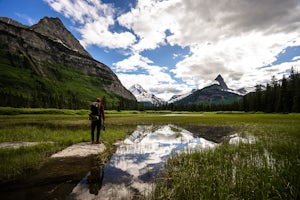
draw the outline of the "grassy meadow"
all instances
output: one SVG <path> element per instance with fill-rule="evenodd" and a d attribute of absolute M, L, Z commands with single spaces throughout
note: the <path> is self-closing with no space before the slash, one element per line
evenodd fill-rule
<path fill-rule="evenodd" d="M 205 113 L 158 111 L 146 111 L 142 112 L 136 111 L 106 111 L 106 131 L 101 133 L 101 138 L 107 146 L 109 152 L 113 147 L 113 143 L 124 138 L 133 131 L 138 124 L 175 124 L 183 128 L 191 126 L 229 127 L 242 137 L 253 136 L 256 142 L 250 143 L 229 144 L 229 139 L 215 149 L 199 151 L 189 154 L 180 154 L 175 156 L 167 162 L 161 176 L 157 178 L 157 185 L 155 191 L 152 195 L 152 199 L 300 199 L 300 176 L 299 172 L 300 166 L 300 114 L 230 113 Z M 0 178 L 1 182 L 14 179 L 39 167 L 48 160 L 50 155 L 72 144 L 90 141 L 90 122 L 88 118 L 89 111 L 85 110 L 30 109 L 0 108 L 0 143 L 21 141 L 32 142 L 44 142 L 38 145 L 29 147 L 22 147 L 18 149 L 0 148 Z"/>

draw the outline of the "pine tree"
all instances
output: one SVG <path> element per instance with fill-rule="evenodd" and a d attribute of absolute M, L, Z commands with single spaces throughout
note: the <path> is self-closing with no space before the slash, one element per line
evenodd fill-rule
<path fill-rule="evenodd" d="M 287 107 L 288 101 L 288 95 L 287 80 L 285 76 L 286 75 L 283 75 L 282 82 L 280 89 L 280 98 L 279 102 L 280 101 L 279 105 L 280 107 L 279 112 L 282 112 L 287 113 L 288 111 L 288 105 Z"/>
<path fill-rule="evenodd" d="M 279 104 L 280 93 L 278 81 L 276 80 L 275 76 L 272 76 L 271 82 L 272 92 L 271 91 L 272 95 L 273 106 L 272 111 L 274 112 L 278 112 L 280 107 Z"/>
<path fill-rule="evenodd" d="M 300 74 L 297 74 L 295 78 L 295 88 L 294 92 L 295 92 L 293 99 L 293 104 L 292 111 L 295 112 L 299 113 L 300 111 Z"/>
<path fill-rule="evenodd" d="M 270 85 L 271 84 L 267 84 L 265 93 L 264 98 L 265 96 L 264 101 L 264 106 L 265 104 L 264 111 L 267 112 L 273 112 L 274 103 L 272 97 L 272 89 Z"/>
<path fill-rule="evenodd" d="M 292 66 L 291 71 L 290 78 L 288 82 L 288 102 L 287 107 L 288 105 L 288 110 L 290 113 L 293 109 L 295 93 L 296 85 L 296 76 L 293 68 Z"/>
<path fill-rule="evenodd" d="M 256 85 L 256 91 L 254 97 L 255 101 L 254 99 L 255 103 L 254 105 L 255 107 L 255 111 L 262 111 L 262 106 L 263 108 L 262 103 L 262 86 L 260 85 Z"/>

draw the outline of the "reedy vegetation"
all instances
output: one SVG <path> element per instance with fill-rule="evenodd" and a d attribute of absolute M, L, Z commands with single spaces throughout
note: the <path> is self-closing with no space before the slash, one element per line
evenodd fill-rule
<path fill-rule="evenodd" d="M 300 176 L 298 172 L 300 165 L 300 114 L 253 114 L 237 113 L 233 114 L 199 113 L 195 115 L 183 115 L 186 113 L 180 112 L 181 116 L 164 116 L 171 111 L 154 112 L 150 111 L 146 112 L 130 111 L 123 112 L 107 111 L 107 117 L 106 121 L 107 131 L 101 135 L 105 143 L 109 148 L 115 141 L 123 139 L 134 130 L 136 124 L 175 124 L 183 127 L 191 125 L 195 126 L 228 126 L 234 129 L 241 136 L 253 135 L 256 139 L 254 144 L 243 144 L 233 145 L 226 142 L 214 149 L 201 151 L 190 154 L 178 154 L 168 161 L 161 175 L 157 179 L 157 186 L 152 198 L 157 199 L 287 199 L 298 199 L 300 194 Z M 19 149 L 0 149 L 1 168 L 1 181 L 12 179 L 25 172 L 27 173 L 46 162 L 51 154 L 72 144 L 84 141 L 90 141 L 90 123 L 87 118 L 88 110 L 26 109 L 16 109 L 0 108 L 0 113 L 5 114 L 0 116 L 0 142 L 24 141 L 31 142 L 45 142 L 52 141 L 53 143 L 46 143 L 31 147 L 23 147 Z M 7 115 L 15 113 L 18 115 Z"/>
<path fill-rule="evenodd" d="M 256 139 L 255 144 L 249 144 L 241 143 L 234 145 L 227 143 L 221 145 L 214 149 L 200 151 L 190 154 L 178 154 L 167 162 L 162 177 L 158 179 L 154 199 L 299 199 L 300 191 L 300 176 L 298 170 L 300 166 L 300 137 L 299 135 L 300 125 L 295 123 L 300 119 L 298 115 L 288 116 L 284 120 L 283 115 L 272 122 L 273 115 L 255 115 L 261 121 L 253 123 L 249 119 L 248 123 L 243 122 L 239 129 L 242 136 L 254 135 Z"/>

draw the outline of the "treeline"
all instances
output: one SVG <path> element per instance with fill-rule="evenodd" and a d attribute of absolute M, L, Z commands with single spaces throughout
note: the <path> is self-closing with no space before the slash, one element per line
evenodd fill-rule
<path fill-rule="evenodd" d="M 181 111 L 199 112 L 206 111 L 208 112 L 213 111 L 241 111 L 241 103 L 240 101 L 229 104 L 217 104 L 213 103 L 209 104 L 208 103 L 192 104 L 189 105 L 185 104 L 175 104 L 177 103 L 168 104 L 157 106 L 156 105 L 150 106 L 146 106 L 142 104 L 139 104 L 137 110 L 143 111 L 146 110 L 162 110 Z"/>
<path fill-rule="evenodd" d="M 142 110 L 148 109 L 153 110 L 161 110 L 184 111 L 234 111 L 257 112 L 265 112 L 270 113 L 274 112 L 283 113 L 288 113 L 292 112 L 299 113 L 300 111 L 300 72 L 295 72 L 292 67 L 289 77 L 283 76 L 281 80 L 278 80 L 273 76 L 270 82 L 265 85 L 267 86 L 259 85 L 256 86 L 256 91 L 248 94 L 243 97 L 238 101 L 228 104 L 213 104 L 204 103 L 187 105 L 183 104 L 166 104 L 166 105 L 146 107 L 142 105 L 139 105 L 139 109 Z"/>
<path fill-rule="evenodd" d="M 71 109 L 79 109 L 86 108 L 86 102 L 85 102 L 75 94 L 73 92 L 69 91 L 68 91 L 64 94 L 52 93 L 49 91 L 41 91 L 35 90 L 37 91 L 32 92 L 32 94 L 27 94 L 29 95 L 25 96 L 21 94 L 14 94 L 2 92 L 0 92 L 1 99 L 0 104 L 0 106 L 7 107 L 14 107 L 35 108 L 48 108 Z"/>
<path fill-rule="evenodd" d="M 256 85 L 256 91 L 247 95 L 243 97 L 242 102 L 242 111 L 252 111 L 273 112 L 277 112 L 288 113 L 293 112 L 300 113 L 300 74 L 295 72 L 292 67 L 289 77 L 283 76 L 281 80 L 277 81 L 273 75 L 271 82 L 264 87 L 261 85 Z"/>
<path fill-rule="evenodd" d="M 0 90 L 0 106 L 5 107 L 28 108 L 47 108 L 70 109 L 75 109 L 73 110 L 82 109 L 89 109 L 91 104 L 94 99 L 91 99 L 91 101 L 87 101 L 80 96 L 80 95 L 68 90 L 65 94 L 59 93 L 52 93 L 49 91 L 40 91 L 36 90 L 30 95 L 25 96 L 21 94 L 14 94 L 2 92 Z M 107 110 L 131 110 L 138 109 L 138 103 L 135 101 L 126 99 L 118 95 L 115 100 L 111 101 L 104 96 L 103 95 L 102 102 Z"/>

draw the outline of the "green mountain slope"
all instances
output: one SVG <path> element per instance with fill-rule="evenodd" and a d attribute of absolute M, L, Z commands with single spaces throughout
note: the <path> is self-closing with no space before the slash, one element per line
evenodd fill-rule
<path fill-rule="evenodd" d="M 231 103 L 240 99 L 241 97 L 240 95 L 224 90 L 221 86 L 217 84 L 212 85 L 204 88 L 200 90 L 198 90 L 194 92 L 190 95 L 180 100 L 175 102 L 175 104 L 191 105 L 192 104 L 202 104 L 206 105 L 213 104 L 226 104 Z"/>
<path fill-rule="evenodd" d="M 113 109 L 121 106 L 130 107 L 136 105 L 136 99 L 121 83 L 115 74 L 105 65 L 93 59 L 84 49 L 71 33 L 66 29 L 58 18 L 46 18 L 41 19 L 39 23 L 31 27 L 27 27 L 7 18 L 0 18 L 0 102 L 0 106 L 25 107 L 45 107 L 68 108 L 88 108 L 89 104 L 97 97 L 105 97 L 107 108 Z"/>

